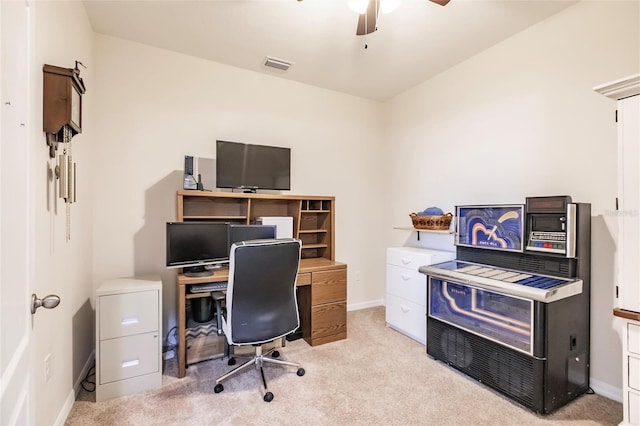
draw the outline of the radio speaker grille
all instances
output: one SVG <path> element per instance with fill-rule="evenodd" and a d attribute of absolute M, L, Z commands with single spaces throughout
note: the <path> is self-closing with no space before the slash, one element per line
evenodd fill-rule
<path fill-rule="evenodd" d="M 427 353 L 436 359 L 440 360 L 535 411 L 543 412 L 541 380 L 536 380 L 536 375 L 540 377 L 538 373 L 543 366 L 541 361 L 465 331 L 433 319 L 429 318 L 427 322 Z"/>

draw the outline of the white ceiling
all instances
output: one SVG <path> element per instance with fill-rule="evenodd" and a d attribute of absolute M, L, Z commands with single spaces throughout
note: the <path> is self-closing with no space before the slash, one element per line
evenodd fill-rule
<path fill-rule="evenodd" d="M 378 19 L 378 31 L 368 36 L 356 36 L 357 15 L 348 8 L 346 0 L 230 0 L 116 1 L 84 0 L 87 13 L 95 32 L 113 36 L 238 67 L 375 100 L 386 100 L 571 5 L 577 1 L 551 0 L 453 0 L 445 7 L 423 0 L 404 0 L 399 9 Z M 295 63 L 287 72 L 263 66 L 266 55 Z"/>

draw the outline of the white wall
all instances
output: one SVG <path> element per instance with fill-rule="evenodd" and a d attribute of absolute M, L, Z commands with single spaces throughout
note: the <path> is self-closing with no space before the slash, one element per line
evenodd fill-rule
<path fill-rule="evenodd" d="M 163 276 L 164 336 L 176 322 L 176 294 L 175 271 L 165 269 L 165 223 L 176 218 L 176 191 L 182 188 L 184 155 L 210 159 L 199 171 L 206 183 L 214 180 L 215 139 L 292 147 L 292 194 L 331 195 L 336 196 L 336 260 L 348 263 L 348 305 L 379 299 L 384 280 L 384 238 L 371 239 L 372 232 L 386 226 L 382 221 L 384 200 L 381 193 L 383 161 L 382 104 L 281 79 L 98 34 L 96 40 L 95 137 L 92 143 L 96 163 L 92 171 L 94 199 L 93 224 L 94 243 L 93 256 L 95 284 L 114 277 L 154 273 Z M 361 281 L 355 281 L 355 271 L 360 271 Z"/>
<path fill-rule="evenodd" d="M 523 203 L 526 196 L 543 195 L 572 195 L 573 201 L 592 203 L 591 378 L 593 387 L 610 397 L 621 398 L 621 342 L 612 328 L 613 317 L 615 237 L 617 226 L 614 213 L 617 179 L 615 104 L 592 90 L 595 85 L 638 72 L 640 68 L 640 14 L 638 2 L 581 2 L 456 66 L 393 99 L 386 104 L 388 180 L 386 191 L 389 222 L 397 226 L 411 225 L 407 214 L 434 205 L 451 212 L 455 205 L 473 203 Z M 392 245 L 407 243 L 407 234 L 397 231 L 388 234 Z"/>
<path fill-rule="evenodd" d="M 30 140 L 33 145 L 31 192 L 33 198 L 35 247 L 33 290 L 40 298 L 52 293 L 61 296 L 61 304 L 53 310 L 39 309 L 33 317 L 31 339 L 33 351 L 32 365 L 35 424 L 52 424 L 56 419 L 63 420 L 74 399 L 73 388 L 93 350 L 92 269 L 91 265 L 92 239 L 92 146 L 95 142 L 93 135 L 92 105 L 95 98 L 95 85 L 93 77 L 92 45 L 93 33 L 81 1 L 57 2 L 35 1 L 30 3 L 32 21 L 30 91 Z M 42 69 L 44 64 L 73 68 L 77 59 L 89 68 L 82 68 L 81 75 L 87 87 L 87 93 L 83 99 L 83 132 L 72 139 L 72 154 L 77 166 L 77 202 L 70 207 L 70 222 L 71 240 L 66 240 L 66 226 L 67 216 L 64 200 L 57 198 L 52 172 L 56 164 L 49 156 L 42 127 Z M 44 357 L 51 353 L 51 377 L 47 383 L 44 378 Z"/>

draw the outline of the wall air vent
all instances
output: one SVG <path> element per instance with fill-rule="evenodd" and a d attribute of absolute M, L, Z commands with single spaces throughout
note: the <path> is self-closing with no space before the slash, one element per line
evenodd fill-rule
<path fill-rule="evenodd" d="M 288 61 L 283 60 L 271 57 L 266 57 L 266 59 L 264 63 L 265 66 L 275 68 L 280 70 L 287 71 L 293 63 Z"/>

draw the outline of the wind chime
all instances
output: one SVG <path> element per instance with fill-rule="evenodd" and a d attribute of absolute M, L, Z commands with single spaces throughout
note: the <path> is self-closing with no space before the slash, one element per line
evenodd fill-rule
<path fill-rule="evenodd" d="M 86 91 L 78 66 L 83 64 L 77 61 L 74 69 L 48 65 L 44 65 L 43 70 L 44 75 L 43 86 L 43 129 L 46 135 L 46 141 L 49 148 L 49 157 L 58 160 L 55 169 L 55 176 L 58 181 L 58 196 L 64 199 L 66 207 L 66 240 L 70 241 L 70 205 L 76 201 L 76 164 L 73 160 L 71 143 L 73 136 L 82 132 L 82 96 Z M 63 145 L 58 153 L 59 144 Z"/>

